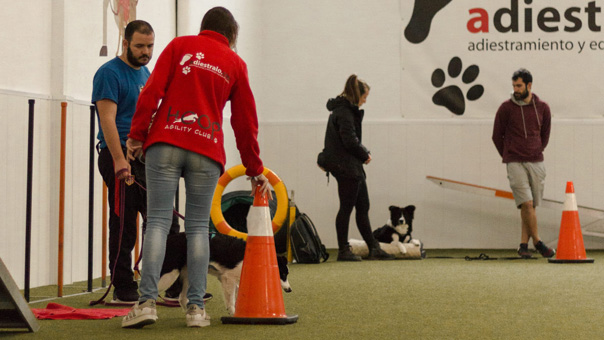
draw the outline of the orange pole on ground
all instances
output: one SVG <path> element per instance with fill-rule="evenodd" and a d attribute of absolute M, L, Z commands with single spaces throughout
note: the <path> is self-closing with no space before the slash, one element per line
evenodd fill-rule
<path fill-rule="evenodd" d="M 294 198 L 294 192 L 292 189 L 289 204 L 289 220 L 287 226 L 287 259 L 289 263 L 293 263 L 293 253 L 291 247 L 291 227 L 293 224 L 295 220 L 296 208 Z"/>
<path fill-rule="evenodd" d="M 134 263 L 138 263 L 140 251 L 140 236 L 139 229 L 140 231 L 139 224 L 139 219 L 140 215 L 138 213 L 137 215 L 136 222 L 137 230 L 136 228 L 137 232 L 135 247 L 135 252 Z M 139 275 L 137 271 L 134 271 L 134 277 L 135 279 L 139 279 Z"/>
<path fill-rule="evenodd" d="M 101 245 L 102 251 L 102 264 L 101 266 L 102 270 L 101 277 L 102 283 L 102 287 L 106 287 L 107 263 L 107 228 L 108 230 L 107 221 L 107 204 L 108 188 L 103 181 L 102 200 L 102 247 Z"/>
<path fill-rule="evenodd" d="M 60 167 L 59 208 L 58 242 L 58 279 L 57 283 L 58 287 L 58 297 L 63 297 L 63 269 L 64 247 L 64 220 L 65 198 L 65 159 L 66 137 L 66 122 L 67 102 L 61 102 L 61 131 L 60 154 Z"/>

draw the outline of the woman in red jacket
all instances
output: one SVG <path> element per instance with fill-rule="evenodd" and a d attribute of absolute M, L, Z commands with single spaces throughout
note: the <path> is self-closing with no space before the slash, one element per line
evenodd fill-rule
<path fill-rule="evenodd" d="M 157 285 L 165 253 L 166 240 L 172 215 L 172 206 L 180 177 L 184 177 L 186 190 L 186 207 L 185 230 L 187 237 L 187 259 L 189 287 L 186 320 L 188 327 L 201 327 L 210 325 L 210 317 L 205 313 L 203 298 L 206 287 L 206 278 L 209 261 L 208 225 L 212 198 L 219 177 L 224 171 L 225 158 L 222 111 L 227 101 L 231 100 L 231 123 L 243 164 L 254 188 L 260 183 L 264 192 L 268 191 L 268 180 L 262 174 L 264 167 L 260 158 L 257 139 L 258 125 L 254 99 L 248 80 L 246 64 L 233 50 L 238 34 L 238 24 L 226 8 L 216 7 L 207 12 L 202 21 L 199 35 L 178 37 L 172 40 L 159 57 L 156 66 L 139 97 L 127 144 L 130 160 L 145 152 L 148 199 L 147 227 L 143 248 L 144 263 L 140 287 L 141 296 L 138 302 L 122 322 L 122 327 L 140 327 L 157 321 L 155 305 L 158 293 Z"/>

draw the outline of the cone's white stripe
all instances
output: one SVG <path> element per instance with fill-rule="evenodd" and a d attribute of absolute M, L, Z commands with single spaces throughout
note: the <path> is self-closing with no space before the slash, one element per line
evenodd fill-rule
<path fill-rule="evenodd" d="M 566 199 L 565 199 L 563 211 L 578 211 L 577 203 L 576 201 L 576 197 L 574 193 L 567 193 L 566 195 Z"/>
<path fill-rule="evenodd" d="M 263 207 L 251 206 L 247 218 L 247 222 L 248 236 L 273 236 L 272 226 L 270 212 L 269 208 L 265 206 Z"/>

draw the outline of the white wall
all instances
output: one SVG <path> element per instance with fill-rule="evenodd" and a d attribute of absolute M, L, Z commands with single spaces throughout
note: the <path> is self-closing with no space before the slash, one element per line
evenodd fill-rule
<path fill-rule="evenodd" d="M 0 67 L 0 88 L 33 93 L 48 93 L 50 89 L 50 79 L 51 69 L 50 65 L 51 39 L 51 2 L 42 0 L 13 1 L 3 0 L 0 3 L 3 9 L 0 13 L 0 41 L 2 45 L 0 52 L 0 60 L 2 60 L 2 67 Z"/>
<path fill-rule="evenodd" d="M 366 168 L 372 206 L 370 216 L 375 229 L 388 219 L 388 205 L 417 205 L 414 235 L 431 248 L 515 248 L 519 242 L 520 228 L 519 214 L 512 202 L 442 189 L 425 179 L 428 174 L 509 191 L 505 168 L 491 141 L 492 123 L 498 105 L 510 95 L 510 75 L 501 71 L 506 67 L 512 72 L 519 65 L 495 64 L 482 68 L 482 78 L 501 77 L 501 86 L 495 87 L 477 104 L 479 109 L 472 117 L 458 117 L 429 102 L 433 92 L 409 98 L 407 88 L 419 85 L 417 80 L 406 78 L 407 72 L 425 61 L 404 58 L 410 48 L 401 35 L 410 18 L 413 1 L 382 1 L 378 4 L 361 1 L 305 1 L 301 2 L 264 0 L 263 5 L 263 57 L 260 66 L 264 78 L 260 92 L 256 92 L 261 122 L 261 151 L 265 164 L 279 174 L 290 190 L 295 190 L 296 204 L 313 219 L 325 244 L 329 247 L 337 246 L 334 223 L 338 206 L 336 181 L 332 178 L 327 187 L 325 176 L 315 165 L 317 153 L 321 150 L 328 113 L 325 107 L 326 100 L 340 93 L 348 74 L 356 73 L 371 85 L 371 93 L 365 106 L 364 144 L 372 151 L 373 161 Z M 545 197 L 563 201 L 566 181 L 574 181 L 579 204 L 601 209 L 602 181 L 594 169 L 604 146 L 599 140 L 603 127 L 598 111 L 572 115 L 555 105 L 552 109 L 554 119 L 550 144 L 545 154 L 548 171 Z M 584 83 L 566 87 L 568 77 L 562 75 L 560 80 L 535 80 L 535 93 L 547 93 L 542 98 L 557 103 L 564 97 L 552 89 L 553 83 L 564 94 L 573 94 L 591 86 Z M 541 237 L 552 245 L 556 244 L 561 212 L 538 209 Z M 450 52 L 433 44 L 432 60 L 448 63 Z M 440 31 L 454 42 L 453 27 L 433 25 L 433 33 Z M 586 245 L 599 249 L 604 245 L 599 238 L 586 237 Z M 484 4 L 465 0 L 464 5 L 470 8 Z M 361 238 L 353 224 L 350 237 Z M 555 119 L 557 117 L 593 117 L 588 119 Z M 530 65 L 539 64 L 540 57 L 536 56 Z M 511 58 L 509 63 L 525 61 Z M 427 99 L 429 105 L 417 103 Z M 468 13 L 458 13 L 462 17 Z"/>
<path fill-rule="evenodd" d="M 107 34 L 108 57 L 99 57 L 102 40 L 103 0 L 74 1 L 56 0 L 51 1 L 41 0 L 7 1 L 1 0 L 3 10 L 0 14 L 0 41 L 4 47 L 0 51 L 1 62 L 0 71 L 0 117 L 4 122 L 0 139 L 6 162 L 0 164 L 0 172 L 5 173 L 0 188 L 4 194 L 0 201 L 1 213 L 4 217 L 0 231 L 0 258 L 4 261 L 19 287 L 24 286 L 27 152 L 28 99 L 35 99 L 35 111 L 33 173 L 31 287 L 56 283 L 58 270 L 59 182 L 61 123 L 61 102 L 67 102 L 66 123 L 65 186 L 63 280 L 64 284 L 87 279 L 88 227 L 88 188 L 90 112 L 89 106 L 92 89 L 92 77 L 100 65 L 115 57 L 118 31 L 112 13 L 108 10 Z M 149 65 L 151 70 L 158 54 L 175 35 L 175 3 L 170 1 L 140 1 L 136 17 L 150 22 L 156 32 L 155 57 Z M 102 180 L 97 172 L 95 155 L 94 169 L 95 177 L 94 242 L 93 277 L 101 276 L 101 204 Z"/>
<path fill-rule="evenodd" d="M 374 228 L 382 226 L 389 217 L 388 205 L 406 206 L 412 204 L 417 207 L 413 235 L 424 242 L 427 248 L 517 248 L 520 231 L 520 217 L 512 201 L 444 189 L 427 180 L 426 176 L 440 177 L 509 191 L 505 168 L 491 142 L 492 122 L 488 120 L 431 120 L 419 121 L 402 120 L 387 122 L 366 122 L 364 130 L 365 142 L 372 150 L 373 161 L 366 167 L 371 203 L 370 218 Z M 324 173 L 315 166 L 316 154 L 323 146 L 324 123 L 304 124 L 278 123 L 262 124 L 263 134 L 261 146 L 266 164 L 281 176 L 289 190 L 294 190 L 297 207 L 312 218 L 326 247 L 336 247 L 335 218 L 338 207 L 337 184 L 332 176 L 328 185 Z M 566 181 L 574 181 L 578 205 L 601 208 L 604 183 L 597 170 L 602 166 L 600 158 L 592 155 L 603 152 L 604 144 L 601 136 L 604 129 L 604 122 L 600 120 L 573 122 L 555 120 L 552 129 L 552 140 L 545 154 L 547 172 L 545 198 L 564 202 Z M 537 209 L 541 236 L 545 242 L 556 245 L 560 224 L 561 210 Z M 585 245 L 593 249 L 602 248 L 602 239 L 585 236 Z M 596 221 L 588 215 L 581 215 L 583 226 Z M 359 239 L 360 235 L 352 223 L 350 237 Z M 593 226 L 602 232 L 602 224 Z"/>
<path fill-rule="evenodd" d="M 402 31 L 409 17 L 407 5 L 397 0 L 383 0 L 377 4 L 361 0 L 305 1 L 256 0 L 203 1 L 183 0 L 176 2 L 160 0 L 140 0 L 137 17 L 151 22 L 156 32 L 155 60 L 176 32 L 175 14 L 179 17 L 178 34 L 197 34 L 201 18 L 207 9 L 219 4 L 231 9 L 241 26 L 237 51 L 248 64 L 251 85 L 257 101 L 260 129 L 261 155 L 265 163 L 283 179 L 289 191 L 294 189 L 297 206 L 313 219 L 326 246 L 336 247 L 334 220 L 337 209 L 337 184 L 333 177 L 327 186 L 325 175 L 315 165 L 317 153 L 322 149 L 327 116 L 325 101 L 341 92 L 348 74 L 356 73 L 372 87 L 366 107 L 364 142 L 372 151 L 373 162 L 366 167 L 372 206 L 370 217 L 375 229 L 388 219 L 388 205 L 417 205 L 414 236 L 423 241 L 428 248 L 515 248 L 519 238 L 519 213 L 509 201 L 442 189 L 425 179 L 429 175 L 508 190 L 505 169 L 490 140 L 494 111 L 508 94 L 504 87 L 490 90 L 506 93 L 489 93 L 481 103 L 481 115 L 458 118 L 430 105 L 429 119 L 417 119 L 417 114 L 407 115 L 412 103 L 401 99 L 407 81 L 400 71 L 410 63 L 402 58 Z M 0 213 L 3 217 L 0 230 L 0 255 L 19 285 L 23 286 L 27 127 L 27 98 L 36 99 L 34 164 L 32 287 L 56 283 L 60 122 L 60 101 L 67 101 L 66 209 L 65 214 L 65 283 L 86 279 L 88 184 L 89 105 L 92 77 L 97 68 L 116 54 L 117 30 L 110 11 L 108 26 L 108 57 L 98 57 L 102 41 L 102 1 L 29 0 L 17 1 L 0 0 L 0 43 L 5 47 L 0 50 L 0 119 L 6 122 L 0 130 L 0 149 L 8 162 L 0 163 L 0 172 L 6 174 L 0 182 Z M 602 166 L 604 120 L 595 112 L 586 112 L 583 118 L 563 119 L 556 116 L 559 107 L 553 106 L 554 117 L 551 142 L 545 153 L 547 171 L 545 198 L 564 200 L 565 181 L 574 181 L 578 204 L 602 209 L 604 182 L 599 170 Z M 95 165 L 95 212 L 94 277 L 100 276 L 100 238 L 101 180 Z M 538 209 L 541 237 L 555 246 L 561 212 Z M 227 168 L 240 163 L 230 126 L 226 123 Z M 587 249 L 603 248 L 599 238 L 585 237 Z M 241 179 L 230 184 L 228 190 L 245 189 L 249 184 Z M 555 97 L 550 81 L 539 89 Z M 559 81 L 561 92 L 578 86 Z M 353 219 L 350 236 L 360 238 Z M 494 77 L 499 73 L 485 70 L 484 76 Z M 584 225 L 594 221 L 582 215 Z M 225 120 L 231 115 L 226 107 Z"/>

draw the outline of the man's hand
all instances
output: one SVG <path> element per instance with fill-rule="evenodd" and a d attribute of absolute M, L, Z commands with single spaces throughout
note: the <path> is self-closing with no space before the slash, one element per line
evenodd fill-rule
<path fill-rule="evenodd" d="M 122 158 L 121 159 L 114 161 L 114 170 L 116 175 L 122 170 L 126 168 L 127 172 L 122 172 L 119 177 L 118 179 L 120 180 L 125 179 L 129 179 L 131 174 L 131 167 L 129 163 L 126 159 Z"/>

